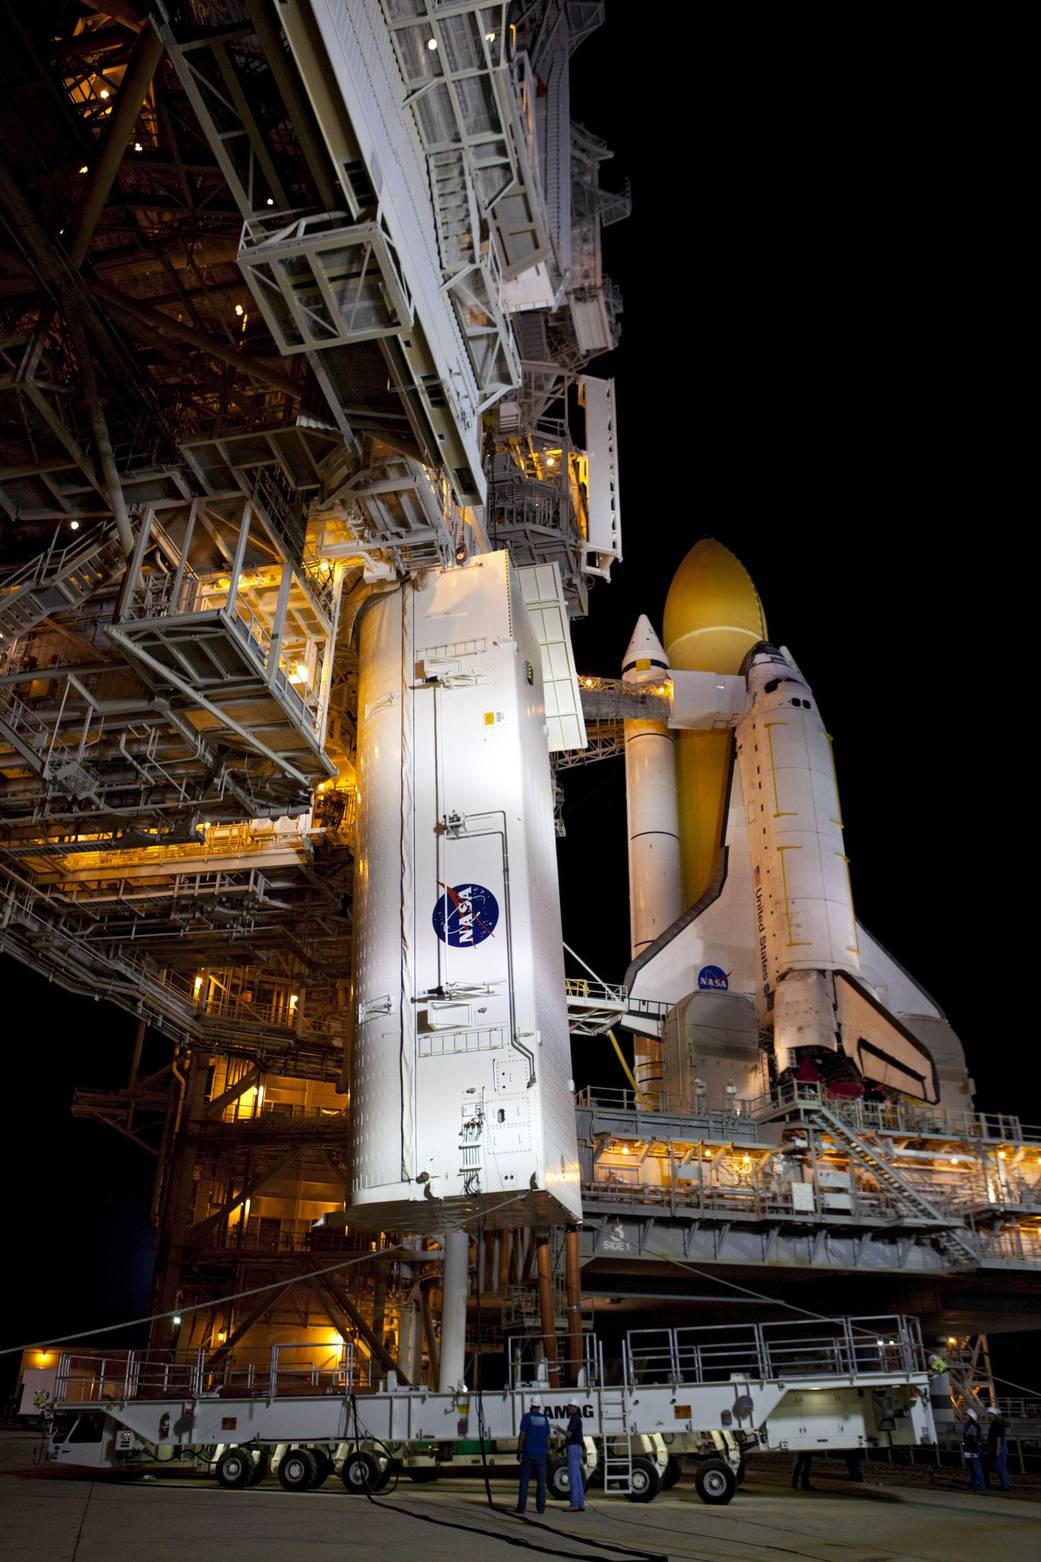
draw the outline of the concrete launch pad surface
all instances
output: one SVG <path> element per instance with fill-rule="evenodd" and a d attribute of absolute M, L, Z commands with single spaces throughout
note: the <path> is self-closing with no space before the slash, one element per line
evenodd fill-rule
<path fill-rule="evenodd" d="M 552 1504 L 543 1518 L 530 1525 L 509 1513 L 514 1493 L 503 1480 L 492 1485 L 499 1511 L 489 1511 L 478 1479 L 448 1480 L 423 1488 L 404 1481 L 375 1506 L 330 1484 L 318 1492 L 292 1496 L 271 1483 L 249 1492 L 227 1492 L 202 1479 L 173 1477 L 153 1481 L 76 1478 L 31 1470 L 25 1439 L 0 1442 L 0 1555 L 14 1562 L 184 1562 L 239 1562 L 266 1562 L 422 1559 L 426 1562 L 498 1562 L 524 1554 L 613 1562 L 655 1555 L 677 1562 L 974 1562 L 1033 1553 L 1039 1512 L 1036 1502 L 998 1494 L 973 1496 L 962 1490 L 915 1485 L 854 1487 L 834 1480 L 809 1494 L 791 1492 L 779 1467 L 753 1472 L 732 1505 L 713 1509 L 702 1504 L 684 1482 L 646 1507 L 595 1494 L 585 1515 Z"/>

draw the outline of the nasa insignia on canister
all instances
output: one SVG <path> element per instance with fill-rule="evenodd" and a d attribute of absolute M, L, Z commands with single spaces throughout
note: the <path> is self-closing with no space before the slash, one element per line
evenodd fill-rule
<path fill-rule="evenodd" d="M 435 932 L 442 941 L 454 948 L 474 947 L 493 934 L 499 918 L 499 905 L 494 895 L 488 888 L 473 882 L 445 886 L 434 907 L 432 921 Z"/>

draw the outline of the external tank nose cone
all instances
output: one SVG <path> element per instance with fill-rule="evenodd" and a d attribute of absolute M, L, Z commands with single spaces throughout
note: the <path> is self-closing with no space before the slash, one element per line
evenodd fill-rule
<path fill-rule="evenodd" d="M 765 614 L 753 581 L 739 560 L 722 544 L 713 539 L 702 539 L 692 548 L 678 568 L 669 589 L 664 616 L 664 641 L 669 664 L 678 669 L 737 674 L 751 647 L 767 638 Z"/>

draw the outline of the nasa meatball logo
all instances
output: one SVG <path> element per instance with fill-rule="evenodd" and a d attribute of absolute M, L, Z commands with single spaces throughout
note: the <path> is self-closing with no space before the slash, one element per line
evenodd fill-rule
<path fill-rule="evenodd" d="M 435 905 L 432 920 L 436 935 L 451 947 L 462 948 L 474 947 L 493 934 L 499 918 L 499 906 L 492 892 L 483 886 L 471 882 L 451 886 L 443 885 L 441 895 Z"/>
<path fill-rule="evenodd" d="M 698 972 L 697 983 L 699 990 L 728 990 L 728 974 L 716 965 L 707 965 Z"/>

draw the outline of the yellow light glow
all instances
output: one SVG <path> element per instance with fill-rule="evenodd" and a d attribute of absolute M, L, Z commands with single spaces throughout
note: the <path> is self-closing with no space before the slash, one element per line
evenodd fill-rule
<path fill-rule="evenodd" d="M 106 88 L 102 88 L 98 96 L 103 100 L 107 100 L 110 96 L 110 91 Z"/>
<path fill-rule="evenodd" d="M 998 1157 L 1000 1161 L 1006 1159 L 1006 1152 L 1003 1150 L 998 1150 Z"/>
<path fill-rule="evenodd" d="M 79 174 L 83 175 L 88 172 L 88 165 L 83 165 L 78 170 Z"/>
<path fill-rule="evenodd" d="M 750 1156 L 746 1152 L 742 1158 L 743 1164 L 747 1166 L 751 1164 L 751 1160 Z"/>
<path fill-rule="evenodd" d="M 39 1350 L 36 1354 L 36 1358 L 38 1366 L 44 1366 L 50 1358 L 50 1353 L 45 1350 Z"/>
<path fill-rule="evenodd" d="M 133 150 L 137 153 L 143 152 L 143 145 L 138 140 L 134 144 Z"/>
<path fill-rule="evenodd" d="M 244 307 L 240 304 L 236 304 L 234 307 L 234 312 L 238 317 L 242 317 L 244 313 Z"/>
<path fill-rule="evenodd" d="M 194 993 L 197 998 L 201 991 L 203 983 L 203 976 L 197 975 L 194 981 Z"/>
<path fill-rule="evenodd" d="M 948 1346 L 955 1346 L 957 1343 L 957 1338 L 953 1336 L 949 1336 L 947 1339 Z"/>
<path fill-rule="evenodd" d="M 69 525 L 71 530 L 74 531 L 78 530 L 80 527 L 80 522 L 75 519 L 71 519 Z"/>
<path fill-rule="evenodd" d="M 712 1160 L 712 1152 L 707 1149 L 704 1153 L 704 1159 L 708 1160 Z"/>
<path fill-rule="evenodd" d="M 225 1330 L 220 1330 L 217 1334 L 217 1339 L 219 1343 L 224 1343 L 227 1338 L 227 1334 Z"/>
<path fill-rule="evenodd" d="M 956 1156 L 950 1156 L 950 1164 L 955 1165 L 959 1165 L 959 1158 Z"/>
<path fill-rule="evenodd" d="M 627 1155 L 631 1153 L 629 1148 L 627 1145 L 623 1145 L 621 1148 L 623 1154 Z"/>
<path fill-rule="evenodd" d="M 549 456 L 546 461 L 546 466 L 552 468 L 557 464 L 555 457 Z"/>
<path fill-rule="evenodd" d="M 427 39 L 427 49 L 431 52 L 436 52 L 439 46 L 438 41 L 434 38 Z"/>
<path fill-rule="evenodd" d="M 291 681 L 300 682 L 306 682 L 308 679 L 308 670 L 305 664 L 299 662 L 293 669 L 290 675 Z"/>

